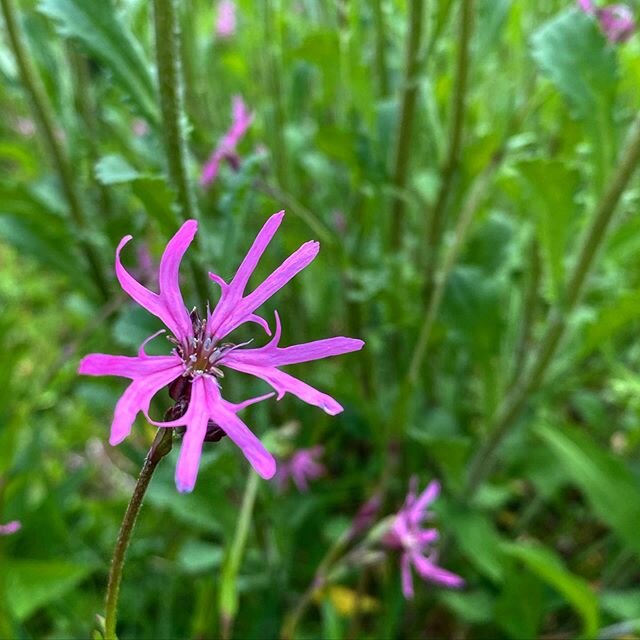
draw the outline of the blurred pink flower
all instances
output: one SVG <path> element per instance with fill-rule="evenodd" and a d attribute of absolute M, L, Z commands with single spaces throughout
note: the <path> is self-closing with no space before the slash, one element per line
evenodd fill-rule
<path fill-rule="evenodd" d="M 382 505 L 382 495 L 380 491 L 376 491 L 360 508 L 353 519 L 349 533 L 349 538 L 352 539 L 360 535 L 370 528 L 374 522 Z"/>
<path fill-rule="evenodd" d="M 148 134 L 149 130 L 149 126 L 145 119 L 137 118 L 132 121 L 131 125 L 132 131 L 136 137 L 142 137 Z"/>
<path fill-rule="evenodd" d="M 285 489 L 291 479 L 294 483 L 300 492 L 306 492 L 309 490 L 308 481 L 318 479 L 326 474 L 326 467 L 317 460 L 324 454 L 324 447 L 320 446 L 316 446 L 309 448 L 296 450 L 286 461 L 280 463 L 276 477 L 279 488 Z"/>
<path fill-rule="evenodd" d="M 438 531 L 434 528 L 424 528 L 423 524 L 430 516 L 427 508 L 439 496 L 440 486 L 437 481 L 432 481 L 420 496 L 416 495 L 417 480 L 412 478 L 408 495 L 402 508 L 396 515 L 390 528 L 383 538 L 383 543 L 387 546 L 401 551 L 401 574 L 403 595 L 408 599 L 413 598 L 414 592 L 411 566 L 413 566 L 420 576 L 424 580 L 448 587 L 458 588 L 464 586 L 464 579 L 436 565 L 438 556 L 431 548 L 438 538 Z"/>
<path fill-rule="evenodd" d="M 597 8 L 593 0 L 577 0 L 579 8 L 585 12 L 596 17 L 605 36 L 610 43 L 619 43 L 628 40 L 633 34 L 635 30 L 635 22 L 633 13 L 627 5 L 623 4 L 614 4 L 608 5 L 602 8 Z"/>
<path fill-rule="evenodd" d="M 34 122 L 31 118 L 19 117 L 16 121 L 15 130 L 21 135 L 25 137 L 32 137 L 36 132 L 36 126 Z"/>
<path fill-rule="evenodd" d="M 23 527 L 20 521 L 14 520 L 16 521 L 11 521 L 6 524 L 0 526 L 0 535 L 10 535 L 15 533 Z"/>
<path fill-rule="evenodd" d="M 216 35 L 220 38 L 229 38 L 236 34 L 236 4 L 231 0 L 221 0 L 218 6 L 216 24 Z"/>
<path fill-rule="evenodd" d="M 203 167 L 202 173 L 200 181 L 201 186 L 205 187 L 213 183 L 217 176 L 221 161 L 226 160 L 237 170 L 240 160 L 236 152 L 236 147 L 241 138 L 243 137 L 253 120 L 253 114 L 249 112 L 244 102 L 240 96 L 234 96 L 232 104 L 232 123 L 230 128 L 221 139 L 213 153 Z"/>
<path fill-rule="evenodd" d="M 269 324 L 254 312 L 316 258 L 320 245 L 314 241 L 306 242 L 249 294 L 245 290 L 258 262 L 280 225 L 284 215 L 282 211 L 271 216 L 262 228 L 230 283 L 213 273 L 208 276 L 221 287 L 221 295 L 215 308 L 202 319 L 195 310 L 190 314 L 184 304 L 179 284 L 179 265 L 197 230 L 197 221 L 186 221 L 166 246 L 159 267 L 159 293 L 154 293 L 139 283 L 121 264 L 120 253 L 132 236 L 125 236 L 117 247 L 115 271 L 122 288 L 141 306 L 161 319 L 172 333 L 169 339 L 175 346 L 170 356 L 151 356 L 146 354 L 144 345 L 162 331 L 144 341 L 136 357 L 96 354 L 87 355 L 80 363 L 79 373 L 98 376 L 113 375 L 133 380 L 117 403 L 111 428 L 110 443 L 115 446 L 128 436 L 138 412 L 142 412 L 151 423 L 161 427 L 186 427 L 176 471 L 176 484 L 179 491 L 192 491 L 196 481 L 204 440 L 218 440 L 226 434 L 241 450 L 254 469 L 264 478 L 272 478 L 276 469 L 275 459 L 236 414 L 251 404 L 267 398 L 270 394 L 235 404 L 222 399 L 220 380 L 224 375 L 224 367 L 262 378 L 277 391 L 278 400 L 288 392 L 334 416 L 343 409 L 337 401 L 279 368 L 286 365 L 316 360 L 361 349 L 364 343 L 360 340 L 337 337 L 282 348 L 278 346 L 282 328 L 276 312 L 276 333 L 267 345 L 252 349 L 242 349 L 246 344 L 223 342 L 224 338 L 243 323 L 257 323 L 271 336 Z M 169 422 L 155 422 L 148 415 L 151 400 L 157 392 L 167 386 L 176 404 L 168 413 Z"/>

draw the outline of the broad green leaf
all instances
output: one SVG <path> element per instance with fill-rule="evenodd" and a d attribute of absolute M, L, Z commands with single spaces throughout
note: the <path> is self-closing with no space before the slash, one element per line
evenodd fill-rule
<path fill-rule="evenodd" d="M 600 597 L 602 608 L 611 614 L 622 620 L 640 620 L 640 589 L 635 589 L 608 591 L 602 593 Z"/>
<path fill-rule="evenodd" d="M 490 622 L 493 618 L 495 597 L 486 590 L 463 591 L 443 590 L 438 593 L 438 598 L 458 616 L 466 622 L 474 624 Z"/>
<path fill-rule="evenodd" d="M 538 637 L 538 631 L 544 615 L 544 584 L 537 576 L 529 572 L 523 572 L 516 562 L 511 559 L 508 564 L 504 581 L 499 598 L 495 602 L 494 616 L 499 625 L 515 640 Z"/>
<path fill-rule="evenodd" d="M 92 569 L 90 565 L 58 561 L 51 562 L 24 560 L 7 560 L 3 565 L 6 593 L 6 601 L 11 612 L 20 620 L 24 620 L 41 607 L 59 598 L 72 589 L 80 582 L 88 576 Z"/>
<path fill-rule="evenodd" d="M 610 106 L 617 79 L 617 67 L 614 49 L 607 46 L 604 38 L 600 32 L 596 20 L 573 8 L 562 13 L 541 27 L 532 37 L 532 55 L 542 71 L 568 100 L 581 118 L 592 118 L 594 111 Z"/>
<path fill-rule="evenodd" d="M 174 197 L 164 177 L 140 172 L 129 164 L 126 159 L 116 153 L 102 157 L 96 164 L 95 169 L 96 178 L 101 183 L 115 188 L 118 185 L 127 185 L 142 204 L 148 215 L 157 221 L 163 231 L 174 233 L 176 225 L 176 218 L 171 208 Z"/>
<path fill-rule="evenodd" d="M 101 61 L 111 72 L 125 94 L 137 107 L 140 114 L 153 123 L 158 122 L 158 112 L 156 104 L 154 84 L 150 71 L 151 66 L 134 36 L 118 15 L 112 0 L 41 0 L 38 6 L 40 11 L 54 20 L 62 36 L 79 41 L 87 51 Z"/>
<path fill-rule="evenodd" d="M 562 290 L 564 279 L 564 261 L 571 229 L 575 216 L 574 195 L 578 186 L 578 175 L 564 162 L 539 158 L 528 162 L 521 163 L 518 168 L 525 184 L 524 191 L 528 197 L 524 199 L 535 219 L 535 226 L 551 288 L 552 298 L 557 298 Z"/>
<path fill-rule="evenodd" d="M 605 307 L 600 309 L 593 322 L 587 327 L 580 351 L 582 357 L 587 355 L 621 331 L 629 327 L 632 322 L 640 318 L 640 290 L 634 290 L 614 299 L 608 300 Z"/>
<path fill-rule="evenodd" d="M 573 607 L 580 616 L 583 623 L 583 637 L 592 638 L 596 636 L 599 626 L 599 612 L 597 598 L 585 580 L 567 570 L 558 556 L 551 550 L 537 543 L 526 542 L 506 543 L 502 545 L 502 549 L 506 554 L 523 562 L 530 571 L 558 591 Z"/>
<path fill-rule="evenodd" d="M 587 436 L 570 427 L 554 428 L 547 425 L 537 427 L 537 432 L 547 444 L 567 473 L 586 496 L 597 515 L 613 529 L 627 545 L 640 556 L 640 538 L 638 534 L 638 524 L 640 520 L 640 485 L 634 476 L 621 459 L 605 451 Z"/>
<path fill-rule="evenodd" d="M 455 507 L 445 510 L 444 519 L 456 538 L 457 546 L 470 562 L 482 573 L 498 584 L 503 578 L 504 560 L 501 548 L 501 537 L 487 518 L 479 512 L 470 511 Z"/>

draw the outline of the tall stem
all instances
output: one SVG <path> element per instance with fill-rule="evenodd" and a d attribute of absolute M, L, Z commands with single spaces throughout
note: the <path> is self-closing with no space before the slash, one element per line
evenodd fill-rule
<path fill-rule="evenodd" d="M 458 165 L 463 131 L 468 80 L 469 58 L 469 50 L 472 32 L 473 0 L 462 0 L 456 69 L 456 78 L 451 108 L 452 116 L 448 148 L 445 162 L 442 171 L 439 189 L 427 228 L 426 240 L 427 258 L 426 289 L 431 288 L 432 280 L 434 275 L 433 271 L 437 263 L 438 251 L 442 233 L 446 206 Z"/>
<path fill-rule="evenodd" d="M 172 429 L 166 428 L 160 428 L 157 433 L 144 462 L 122 522 L 111 562 L 106 596 L 105 615 L 105 640 L 116 640 L 117 605 L 126 552 L 135 524 L 138 515 L 142 506 L 143 499 L 155 469 L 162 458 L 168 454 L 172 447 Z"/>
<path fill-rule="evenodd" d="M 158 83 L 167 166 L 170 182 L 176 193 L 181 220 L 198 219 L 199 215 L 195 195 L 188 176 L 187 165 L 188 154 L 186 125 L 187 117 L 184 108 L 184 94 L 179 41 L 180 30 L 177 15 L 177 0 L 154 0 L 154 21 Z M 202 304 L 207 300 L 207 288 L 203 270 L 199 269 L 197 260 L 193 257 L 190 262 L 193 280 Z M 196 237 L 196 248 L 201 245 Z"/>
<path fill-rule="evenodd" d="M 398 129 L 393 168 L 393 181 L 394 193 L 392 202 L 391 241 L 393 247 L 397 249 L 400 244 L 402 236 L 402 221 L 405 203 L 403 192 L 407 182 L 416 102 L 418 91 L 418 75 L 424 19 L 424 0 L 410 0 L 410 7 L 408 21 L 408 35 L 405 62 L 405 70 Z"/>
<path fill-rule="evenodd" d="M 259 483 L 259 476 L 251 470 L 246 486 L 233 540 L 226 557 L 222 573 L 220 596 L 220 605 L 222 636 L 223 640 L 230 639 L 238 605 L 237 586 L 237 578 L 241 560 L 246 544 L 254 505 Z"/>
<path fill-rule="evenodd" d="M 613 175 L 598 205 L 592 221 L 584 236 L 577 260 L 571 273 L 564 298 L 551 309 L 546 330 L 535 353 L 532 366 L 524 371 L 507 394 L 497 410 L 489 436 L 471 462 L 464 494 L 466 499 L 470 499 L 493 469 L 498 448 L 513 427 L 525 406 L 529 397 L 542 383 L 547 369 L 555 353 L 566 328 L 566 319 L 579 300 L 587 277 L 598 250 L 603 242 L 619 201 L 633 174 L 640 159 L 640 113 L 631 127 L 627 142 Z"/>
<path fill-rule="evenodd" d="M 61 142 L 57 138 L 54 112 L 38 75 L 29 57 L 28 50 L 17 23 L 16 15 L 12 0 L 0 0 L 0 4 L 6 25 L 8 38 L 24 87 L 29 97 L 38 128 L 51 159 L 67 203 L 70 215 L 79 232 L 79 245 L 89 267 L 96 287 L 106 300 L 109 296 L 109 288 L 103 272 L 99 255 L 92 244 L 85 237 L 88 231 L 88 224 L 77 188 L 74 176 Z"/>
<path fill-rule="evenodd" d="M 167 164 L 170 181 L 176 192 L 182 220 L 198 217 L 194 193 L 187 175 L 187 137 L 185 129 L 186 121 L 183 100 L 182 69 L 179 44 L 179 25 L 177 19 L 177 7 L 176 0 L 154 0 L 154 19 L 158 81 Z"/>
<path fill-rule="evenodd" d="M 387 59 L 387 48 L 386 27 L 383 6 L 383 0 L 374 0 L 373 4 L 375 24 L 375 39 L 376 71 L 378 83 L 378 89 L 380 98 L 387 98 L 389 94 L 389 75 Z"/>

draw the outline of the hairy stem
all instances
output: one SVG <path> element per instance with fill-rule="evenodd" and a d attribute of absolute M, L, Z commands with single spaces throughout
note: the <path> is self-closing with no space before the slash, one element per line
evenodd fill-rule
<path fill-rule="evenodd" d="M 566 328 L 566 319 L 579 300 L 586 280 L 598 249 L 602 244 L 618 203 L 634 172 L 640 159 L 640 113 L 631 127 L 627 142 L 622 152 L 617 166 L 598 204 L 592 221 L 585 234 L 563 298 L 550 311 L 545 332 L 535 352 L 531 366 L 521 373 L 496 412 L 488 438 L 471 461 L 464 493 L 465 499 L 471 499 L 494 467 L 497 450 L 505 438 L 511 431 L 532 393 L 538 389 L 551 362 Z"/>
<path fill-rule="evenodd" d="M 153 474 L 160 460 L 169 453 L 172 447 L 173 430 L 168 428 L 160 428 L 157 433 L 146 457 L 124 516 L 119 532 L 110 567 L 106 597 L 105 614 L 105 640 L 116 640 L 117 605 L 126 552 L 129 544 L 136 520 L 142 506 L 143 499 Z"/>
<path fill-rule="evenodd" d="M 179 27 L 177 19 L 177 5 L 175 0 L 154 0 L 154 20 L 158 82 L 167 165 L 170 181 L 176 192 L 182 220 L 198 217 L 194 193 L 187 172 L 187 149 L 186 118 L 183 101 L 182 70 L 179 43 Z"/>
<path fill-rule="evenodd" d="M 220 609 L 222 636 L 223 640 L 228 640 L 231 636 L 232 630 L 238 607 L 237 584 L 237 578 L 240 564 L 245 547 L 251 522 L 251 517 L 259 484 L 259 476 L 251 470 L 245 490 L 234 536 L 223 567 L 220 594 Z"/>
<path fill-rule="evenodd" d="M 394 248 L 398 249 L 402 238 L 402 220 L 405 206 L 404 193 L 407 182 L 416 103 L 418 91 L 418 75 L 424 20 L 425 0 L 410 0 L 408 23 L 408 35 L 405 62 L 404 80 L 399 117 L 399 124 L 392 173 L 392 182 L 394 189 L 394 193 L 392 201 L 391 232 L 391 243 Z"/>
<path fill-rule="evenodd" d="M 0 4 L 6 25 L 9 44 L 14 56 L 23 85 L 29 97 L 33 113 L 46 148 L 50 156 L 72 219 L 79 232 L 79 245 L 88 265 L 95 285 L 104 299 L 109 298 L 109 288 L 103 272 L 99 254 L 86 237 L 89 227 L 70 164 L 62 145 L 57 136 L 54 112 L 41 81 L 29 57 L 28 50 L 17 23 L 16 15 L 12 0 L 0 0 Z"/>
<path fill-rule="evenodd" d="M 444 224 L 445 210 L 458 166 L 462 139 L 468 81 L 469 57 L 469 50 L 472 33 L 473 13 L 473 0 L 462 0 L 456 69 L 456 77 L 451 108 L 452 116 L 447 154 L 442 170 L 440 185 L 429 223 L 426 228 L 427 269 L 426 274 L 426 286 L 427 292 L 431 287 L 434 275 L 433 271 L 437 263 L 438 251 Z"/>

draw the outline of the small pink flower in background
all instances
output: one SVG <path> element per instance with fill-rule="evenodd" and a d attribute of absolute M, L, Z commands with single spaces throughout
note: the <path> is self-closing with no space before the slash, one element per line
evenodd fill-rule
<path fill-rule="evenodd" d="M 115 271 L 122 288 L 141 306 L 164 322 L 173 335 L 168 337 L 175 348 L 169 356 L 151 356 L 146 354 L 145 345 L 159 333 L 145 340 L 135 357 L 101 354 L 90 354 L 80 361 L 79 373 L 94 376 L 113 375 L 133 380 L 117 403 L 111 428 L 110 443 L 115 446 L 127 437 L 138 414 L 142 412 L 151 423 L 161 427 L 186 427 L 176 471 L 176 484 L 179 491 L 192 491 L 196 481 L 203 443 L 227 435 L 240 449 L 258 474 L 267 479 L 275 475 L 275 459 L 236 414 L 251 404 L 269 398 L 270 394 L 236 404 L 224 400 L 221 395 L 221 382 L 226 368 L 257 376 L 272 386 L 280 398 L 290 393 L 332 415 L 344 410 L 336 400 L 280 369 L 281 366 L 311 361 L 359 350 L 364 344 L 361 340 L 337 337 L 286 347 L 279 347 L 281 328 L 279 316 L 275 315 L 276 329 L 271 341 L 264 346 L 251 349 L 223 340 L 239 326 L 249 322 L 259 324 L 269 336 L 271 331 L 267 322 L 254 312 L 315 259 L 320 245 L 314 241 L 306 242 L 250 293 L 244 292 L 259 260 L 285 217 L 282 211 L 271 216 L 263 226 L 229 284 L 215 273 L 208 276 L 221 287 L 221 295 L 215 308 L 202 319 L 195 310 L 189 313 L 183 301 L 179 283 L 179 264 L 197 232 L 197 221 L 186 221 L 167 245 L 160 262 L 158 278 L 159 293 L 153 292 L 138 282 L 121 264 L 120 253 L 132 236 L 124 236 L 116 251 Z M 169 387 L 170 395 L 177 403 L 168 413 L 169 422 L 154 422 L 148 415 L 152 398 L 164 387 Z"/>
<path fill-rule="evenodd" d="M 133 133 L 136 137 L 143 137 L 149 133 L 149 126 L 145 119 L 139 118 L 135 118 L 131 124 L 131 128 Z"/>
<path fill-rule="evenodd" d="M 253 120 L 253 114 L 249 112 L 242 98 L 238 96 L 234 96 L 232 104 L 232 123 L 230 128 L 221 139 L 213 153 L 203 167 L 200 182 L 201 186 L 206 187 L 213 183 L 217 177 L 220 165 L 223 160 L 227 160 L 236 171 L 239 166 L 240 159 L 236 152 L 236 147 L 241 138 L 243 137 Z"/>
<path fill-rule="evenodd" d="M 16 121 L 15 129 L 21 136 L 26 137 L 32 137 L 36 132 L 36 127 L 34 122 L 31 118 L 19 117 Z"/>
<path fill-rule="evenodd" d="M 0 535 L 10 535 L 15 533 L 20 530 L 22 526 L 21 522 L 17 521 L 11 521 L 6 524 L 0 526 Z"/>
<path fill-rule="evenodd" d="M 614 4 L 608 5 L 602 8 L 597 8 L 593 0 L 577 0 L 578 5 L 584 12 L 596 17 L 605 36 L 610 43 L 619 43 L 624 42 L 632 36 L 635 30 L 635 22 L 633 13 L 627 5 L 623 4 Z"/>
<path fill-rule="evenodd" d="M 220 38 L 224 39 L 232 37 L 236 31 L 236 4 L 231 0 L 221 0 L 218 6 L 216 24 L 216 35 Z"/>
<path fill-rule="evenodd" d="M 374 522 L 382 505 L 382 495 L 378 490 L 361 506 L 353 519 L 349 533 L 349 538 L 352 539 L 357 537 L 369 529 Z"/>
<path fill-rule="evenodd" d="M 416 495 L 416 479 L 412 478 L 410 489 L 402 509 L 397 513 L 389 530 L 383 538 L 383 542 L 387 547 L 401 551 L 401 574 L 403 595 L 408 599 L 412 599 L 414 594 L 412 572 L 412 566 L 420 576 L 424 580 L 448 587 L 458 588 L 464 586 L 464 579 L 436 565 L 438 556 L 431 546 L 438 540 L 438 531 L 434 528 L 424 528 L 424 521 L 430 518 L 428 507 L 439 496 L 440 486 L 437 481 L 432 481 L 420 495 Z"/>
<path fill-rule="evenodd" d="M 297 450 L 286 460 L 279 465 L 278 472 L 276 478 L 279 488 L 284 489 L 288 484 L 291 479 L 301 493 L 309 490 L 308 482 L 319 478 L 326 475 L 326 467 L 318 460 L 324 453 L 324 447 L 320 446 L 315 446 L 310 448 L 302 449 Z"/>

